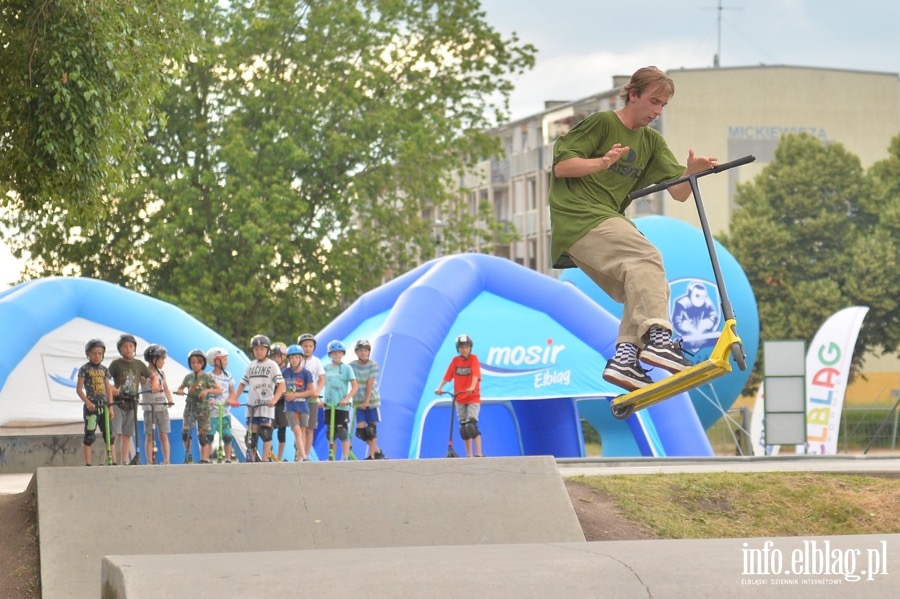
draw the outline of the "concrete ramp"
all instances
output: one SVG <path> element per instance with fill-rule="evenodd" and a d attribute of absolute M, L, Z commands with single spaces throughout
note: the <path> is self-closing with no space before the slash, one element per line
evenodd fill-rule
<path fill-rule="evenodd" d="M 52 425 L 14 428 L 10 427 L 0 427 L 0 474 L 33 473 L 40 467 L 84 466 L 83 449 L 83 422 L 72 424 Z M 98 442 L 93 446 L 94 463 L 102 462 L 104 444 Z"/>
<path fill-rule="evenodd" d="M 584 542 L 584 537 L 555 462 L 551 457 L 409 460 L 132 467 L 39 468 L 36 477 L 43 596 L 47 599 L 62 597 L 97 597 L 104 555 L 185 554 L 454 545 Z M 205 587 L 193 585 L 194 596 Z"/>
<path fill-rule="evenodd" d="M 789 597 L 799 599 L 879 599 L 897 595 L 896 577 L 900 563 L 900 534 L 839 537 L 636 541 L 332 550 L 177 556 L 110 556 L 103 561 L 103 598 L 165 597 L 169 599 L 275 596 L 374 598 L 422 597 L 455 599 L 460 597 L 538 599 L 561 597 L 566 599 L 593 598 L 763 599 Z M 781 551 L 785 557 L 783 563 L 773 559 L 764 564 L 746 557 L 748 550 L 759 551 L 769 542 L 770 552 Z M 829 572 L 814 552 L 830 552 Z"/>

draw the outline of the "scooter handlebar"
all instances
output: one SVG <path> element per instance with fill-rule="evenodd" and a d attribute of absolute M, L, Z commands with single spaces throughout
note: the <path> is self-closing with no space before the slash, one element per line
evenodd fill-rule
<path fill-rule="evenodd" d="M 724 163 L 703 171 L 668 181 L 665 181 L 630 193 L 628 197 L 632 200 L 664 190 L 670 187 L 687 181 L 691 179 L 717 173 L 752 162 L 757 159 L 752 155 L 748 155 L 732 161 Z"/>

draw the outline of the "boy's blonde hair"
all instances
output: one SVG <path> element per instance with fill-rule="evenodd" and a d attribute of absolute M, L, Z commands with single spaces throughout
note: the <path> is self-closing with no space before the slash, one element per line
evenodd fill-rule
<path fill-rule="evenodd" d="M 630 100 L 630 92 L 634 91 L 637 97 L 641 96 L 647 91 L 661 91 L 666 93 L 670 96 L 674 95 L 675 90 L 673 81 L 668 75 L 658 68 L 654 66 L 647 66 L 636 71 L 631 77 L 629 83 L 624 86 L 620 92 L 619 96 L 627 105 Z"/>

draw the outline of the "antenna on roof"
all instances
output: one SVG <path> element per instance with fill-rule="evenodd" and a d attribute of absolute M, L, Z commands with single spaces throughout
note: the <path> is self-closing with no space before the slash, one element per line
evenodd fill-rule
<path fill-rule="evenodd" d="M 722 11 L 726 9 L 733 10 L 741 10 L 741 7 L 722 6 L 722 0 L 718 0 L 717 7 L 701 7 L 702 10 L 717 10 L 717 51 L 714 57 L 713 63 L 713 67 L 717 69 L 720 65 L 721 53 L 721 41 L 722 19 Z"/>

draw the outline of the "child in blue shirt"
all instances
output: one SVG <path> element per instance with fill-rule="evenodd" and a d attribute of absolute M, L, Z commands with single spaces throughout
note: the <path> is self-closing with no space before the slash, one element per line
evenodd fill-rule
<path fill-rule="evenodd" d="M 342 450 L 341 459 L 349 459 L 350 451 L 350 413 L 352 406 L 351 402 L 358 389 L 355 374 L 353 368 L 341 362 L 346 352 L 346 346 L 340 341 L 336 340 L 330 342 L 327 347 L 328 354 L 331 362 L 324 366 L 326 380 L 323 401 L 325 408 L 324 420 L 326 425 L 330 425 L 332 415 L 330 411 L 334 411 L 334 430 L 329 430 L 329 440 L 340 439 Z"/>
<path fill-rule="evenodd" d="M 285 404 L 285 415 L 288 425 L 291 429 L 295 439 L 295 462 L 308 461 L 308 451 L 306 447 L 304 430 L 309 426 L 309 411 L 308 398 L 315 397 L 317 389 L 314 383 L 312 373 L 303 366 L 303 349 L 298 345 L 294 344 L 287 348 L 286 353 L 289 365 L 282 370 L 282 375 L 285 381 L 286 389 L 284 396 Z"/>

